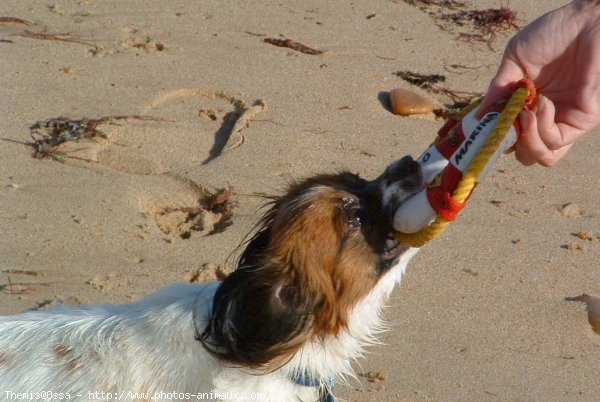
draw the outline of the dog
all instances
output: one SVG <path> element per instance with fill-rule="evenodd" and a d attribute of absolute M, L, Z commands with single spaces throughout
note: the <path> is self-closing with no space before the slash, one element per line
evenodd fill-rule
<path fill-rule="evenodd" d="M 137 302 L 121 305 L 57 306 L 50 310 L 0 317 L 0 399 L 134 400 L 217 399 L 231 401 L 250 399 L 275 402 L 298 401 L 333 401 L 332 389 L 335 380 L 353 375 L 351 364 L 385 327 L 380 313 L 389 294 L 402 277 L 408 262 L 418 250 L 398 243 L 391 237 L 393 214 L 402 203 L 424 187 L 420 165 L 409 156 L 391 164 L 378 179 L 369 181 L 349 172 L 318 175 L 292 184 L 284 195 L 272 199 L 253 236 L 245 242 L 236 270 L 221 282 L 171 285 Z"/>

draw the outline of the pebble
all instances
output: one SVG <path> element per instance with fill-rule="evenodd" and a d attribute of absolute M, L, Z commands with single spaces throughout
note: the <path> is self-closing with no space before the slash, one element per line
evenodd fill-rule
<path fill-rule="evenodd" d="M 423 114 L 432 112 L 435 106 L 430 100 L 416 93 L 399 88 L 397 88 L 390 91 L 390 101 L 393 114 L 403 115 L 418 114 Z"/>
<path fill-rule="evenodd" d="M 507 204 L 503 201 L 495 200 L 491 200 L 490 203 L 497 207 L 501 209 L 505 209 L 507 208 Z"/>
<path fill-rule="evenodd" d="M 576 235 L 579 239 L 589 241 L 593 241 L 594 239 L 594 235 L 592 232 L 582 231 L 581 231 L 576 234 Z"/>
<path fill-rule="evenodd" d="M 580 217 L 581 215 L 580 209 L 578 205 L 574 203 L 568 203 L 564 205 L 559 209 L 559 210 L 562 215 L 570 219 L 575 219 Z"/>
<path fill-rule="evenodd" d="M 570 244 L 569 244 L 565 247 L 570 251 L 587 251 L 587 247 L 586 246 L 579 243 L 572 243 Z"/>
<path fill-rule="evenodd" d="M 133 263 L 140 264 L 144 262 L 145 261 L 143 257 L 138 255 L 131 255 L 127 257 L 127 260 Z"/>
<path fill-rule="evenodd" d="M 386 381 L 387 379 L 387 374 L 382 372 L 376 371 L 369 371 L 366 376 L 367 380 L 370 382 L 379 382 Z"/>

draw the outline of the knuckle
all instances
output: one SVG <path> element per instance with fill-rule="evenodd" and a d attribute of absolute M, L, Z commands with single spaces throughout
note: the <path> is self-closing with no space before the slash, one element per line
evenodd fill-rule
<path fill-rule="evenodd" d="M 539 157 L 538 162 L 539 164 L 545 167 L 551 167 L 555 165 L 559 160 L 561 158 L 559 158 L 552 156 L 544 156 L 540 158 Z"/>

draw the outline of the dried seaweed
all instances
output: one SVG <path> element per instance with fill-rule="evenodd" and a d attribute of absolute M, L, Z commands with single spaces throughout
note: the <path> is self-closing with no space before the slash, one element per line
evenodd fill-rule
<path fill-rule="evenodd" d="M 435 6 L 451 9 L 455 9 L 459 7 L 464 7 L 465 3 L 460 1 L 452 0 L 404 0 L 404 2 L 412 6 L 420 7 Z"/>
<path fill-rule="evenodd" d="M 250 31 L 247 31 L 247 30 L 243 32 L 251 36 L 261 37 L 265 37 L 266 35 L 267 34 L 258 33 Z"/>
<path fill-rule="evenodd" d="M 503 6 L 499 8 L 492 8 L 481 10 L 465 10 L 450 14 L 445 14 L 442 18 L 454 22 L 461 26 L 470 23 L 475 27 L 486 33 L 495 33 L 513 28 L 517 30 L 521 28 L 516 24 L 516 15 L 514 11 L 506 7 Z"/>
<path fill-rule="evenodd" d="M 475 97 L 483 96 L 482 94 L 476 92 L 452 90 L 440 85 L 446 81 L 446 77 L 444 75 L 436 74 L 421 74 L 406 70 L 393 73 L 407 82 L 431 93 L 447 95 L 454 103 L 450 108 L 461 108 L 467 105 Z"/>
<path fill-rule="evenodd" d="M 37 25 L 35 23 L 24 19 L 13 17 L 2 16 L 1 18 L 0 16 L 0 23 L 14 23 L 26 25 L 30 26 L 35 25 Z"/>
<path fill-rule="evenodd" d="M 199 200 L 199 205 L 190 207 L 172 208 L 165 208 L 156 214 L 157 222 L 161 231 L 166 234 L 171 234 L 176 233 L 183 239 L 188 239 L 195 233 L 204 236 L 220 232 L 232 224 L 231 220 L 237 203 L 234 199 L 234 190 L 232 186 L 207 195 Z M 169 217 L 176 217 L 170 222 Z"/>
<path fill-rule="evenodd" d="M 5 291 L 3 290 L 8 289 L 8 293 L 12 295 L 26 294 L 31 292 L 33 290 L 32 287 L 46 287 L 52 284 L 49 282 L 12 282 L 8 275 L 6 284 L 0 284 L 0 292 Z"/>
<path fill-rule="evenodd" d="M 519 30 L 520 28 L 516 23 L 517 18 L 515 12 L 510 8 L 503 6 L 499 8 L 491 8 L 480 10 L 472 10 L 467 8 L 467 3 L 449 0 L 404 0 L 404 2 L 418 8 L 432 17 L 438 27 L 446 31 L 455 31 L 457 27 L 462 28 L 457 34 L 455 39 L 470 42 L 485 42 L 490 47 L 497 34 L 512 29 Z"/>
<path fill-rule="evenodd" d="M 223 215 L 223 220 L 230 220 L 233 214 L 233 208 L 237 205 L 233 198 L 234 192 L 234 188 L 230 185 L 227 189 L 222 189 L 214 194 L 209 195 L 200 201 L 203 208 L 211 212 Z"/>
<path fill-rule="evenodd" d="M 443 120 L 452 119 L 456 120 L 460 120 L 458 112 L 466 107 L 472 103 L 469 102 L 454 102 L 451 104 L 446 104 L 445 107 L 436 108 L 432 111 L 435 117 Z"/>
<path fill-rule="evenodd" d="M 397 60 L 396 58 L 392 57 L 388 57 L 376 55 L 374 56 L 378 58 L 378 59 L 392 61 Z"/>
<path fill-rule="evenodd" d="M 19 275 L 24 275 L 35 276 L 44 275 L 39 272 L 30 270 L 12 269 L 6 269 L 2 271 L 3 273 Z"/>
<path fill-rule="evenodd" d="M 29 145 L 33 148 L 32 157 L 39 159 L 49 157 L 61 161 L 62 154 L 56 151 L 62 143 L 69 141 L 75 141 L 85 137 L 89 139 L 98 136 L 102 138 L 107 138 L 105 134 L 98 130 L 98 126 L 114 120 L 144 120 L 165 121 L 165 120 L 147 116 L 131 115 L 121 115 L 119 116 L 108 116 L 97 119 L 93 119 L 83 118 L 78 120 L 74 120 L 64 117 L 60 117 L 48 119 L 36 122 L 29 127 L 29 131 L 32 141 Z"/>
<path fill-rule="evenodd" d="M 307 54 L 312 55 L 319 55 L 324 53 L 325 51 L 320 50 L 309 47 L 299 42 L 290 39 L 280 38 L 264 38 L 263 41 L 276 46 L 289 48 L 296 51 Z"/>
<path fill-rule="evenodd" d="M 73 35 L 69 33 L 58 34 L 54 34 L 43 32 L 34 32 L 26 30 L 22 32 L 21 31 L 20 36 L 27 38 L 37 39 L 42 40 L 50 40 L 81 44 L 93 47 L 95 52 L 101 49 L 101 47 L 95 44 L 80 39 Z"/>
<path fill-rule="evenodd" d="M 413 85 L 417 86 L 428 91 L 437 93 L 436 84 L 440 83 L 445 82 L 446 78 L 444 75 L 436 74 L 421 74 L 406 70 L 402 70 L 395 73 L 394 74 L 399 77 Z"/>

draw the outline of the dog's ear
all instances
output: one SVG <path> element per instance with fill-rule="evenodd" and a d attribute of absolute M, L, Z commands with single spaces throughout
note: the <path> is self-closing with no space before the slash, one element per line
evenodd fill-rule
<path fill-rule="evenodd" d="M 260 256 L 268 242 L 269 230 L 262 230 L 251 240 L 242 256 L 239 267 L 223 281 L 215 294 L 210 322 L 201 336 L 201 341 L 206 348 L 220 358 L 231 363 L 245 366 L 270 368 L 274 364 L 281 364 L 280 358 L 288 358 L 296 351 L 307 336 L 314 306 L 309 304 L 310 298 L 302 294 L 302 288 L 290 274 L 265 265 Z"/>

